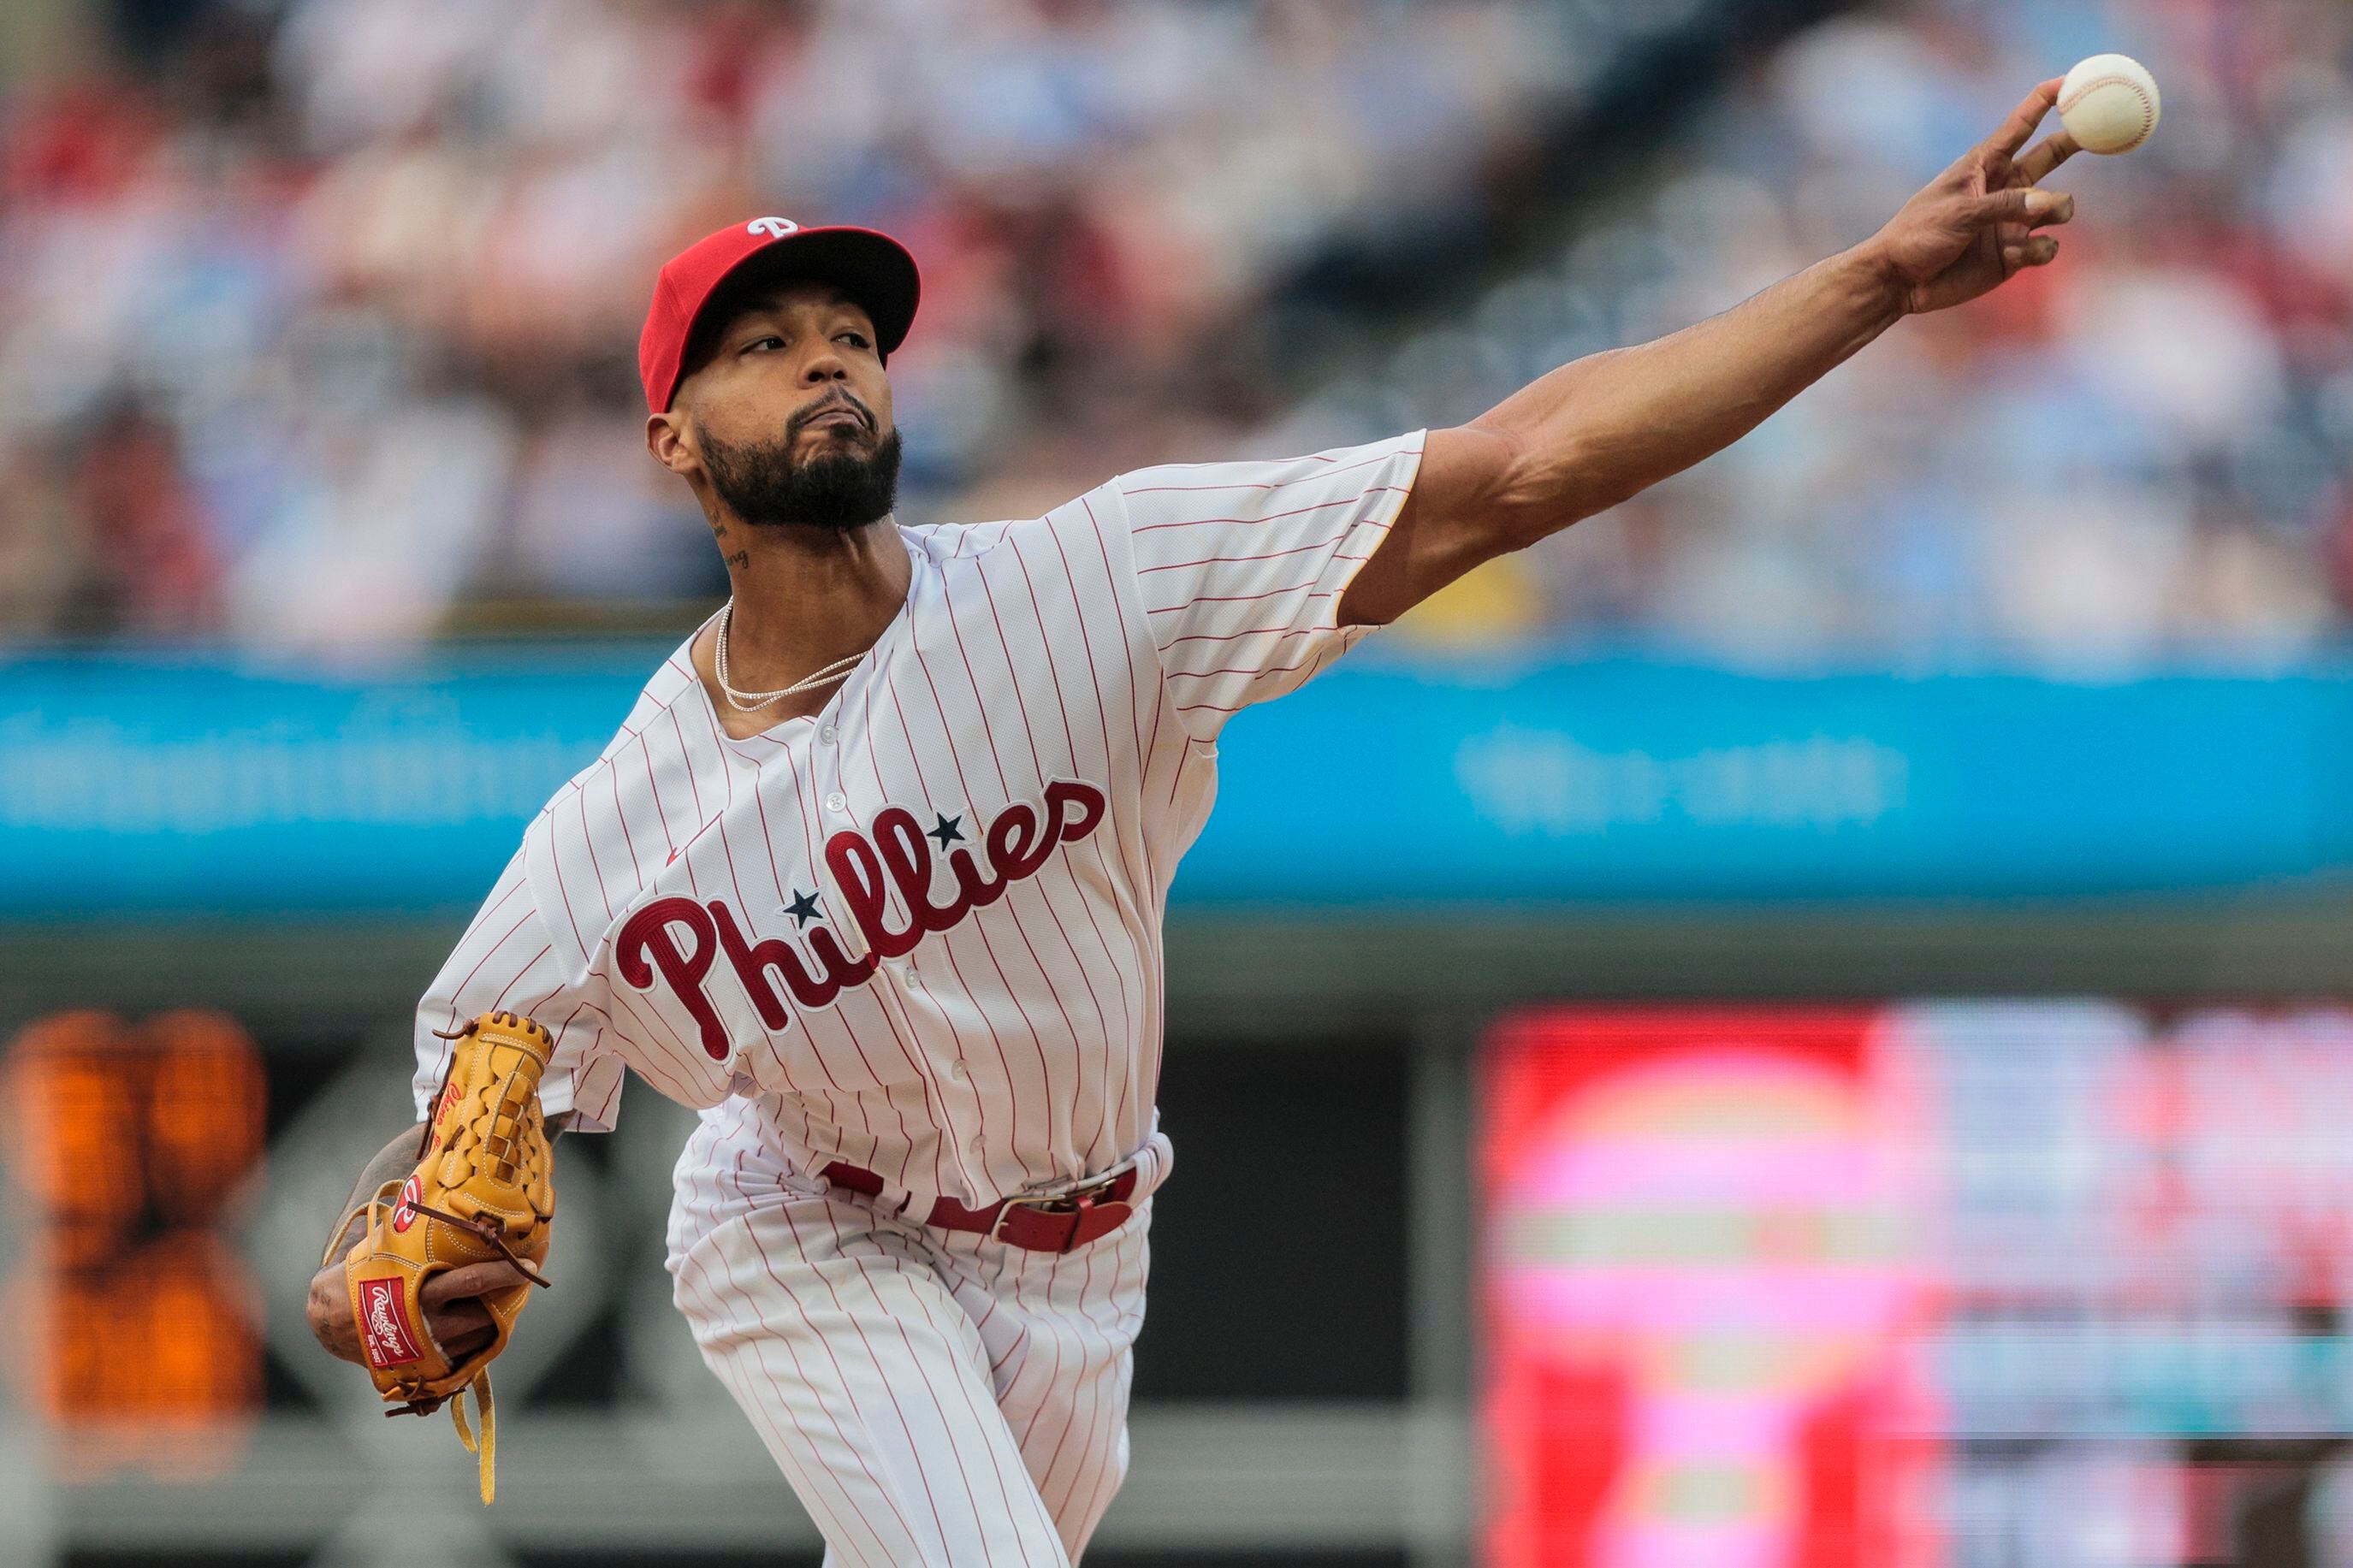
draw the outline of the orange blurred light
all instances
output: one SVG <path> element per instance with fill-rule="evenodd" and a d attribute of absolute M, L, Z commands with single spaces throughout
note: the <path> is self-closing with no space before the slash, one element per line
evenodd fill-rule
<path fill-rule="evenodd" d="M 257 1050 L 241 1026 L 221 1014 L 179 1010 L 133 1028 L 109 1013 L 79 1010 L 37 1021 L 22 1031 L 8 1051 L 0 1109 L 8 1128 L 9 1170 L 26 1226 L 24 1261 L 7 1293 L 21 1320 L 35 1326 L 30 1361 L 13 1369 L 36 1406 L 71 1438 L 61 1457 L 84 1476 L 132 1461 L 174 1478 L 198 1479 L 234 1462 L 261 1400 L 261 1354 L 250 1280 L 216 1227 L 260 1161 L 266 1087 Z"/>

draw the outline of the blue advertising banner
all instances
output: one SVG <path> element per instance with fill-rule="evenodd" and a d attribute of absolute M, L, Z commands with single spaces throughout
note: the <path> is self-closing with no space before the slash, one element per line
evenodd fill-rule
<path fill-rule="evenodd" d="M 2353 679 L 2330 668 L 2275 679 L 2173 674 L 2109 685 L 2006 675 L 1760 677 L 1624 658 L 1509 665 L 1409 663 L 1370 648 L 1291 699 L 1237 717 L 1221 740 L 1221 801 L 1176 882 L 1179 904 L 1282 906 L 2035 897 L 2242 889 L 2353 866 Z M 456 650 L 397 669 L 336 670 L 123 656 L 48 656 L 0 663 L 0 918 L 149 912 L 448 910 L 471 904 L 512 848 L 522 823 L 611 735 L 659 649 L 569 647 L 514 652 Z"/>
<path fill-rule="evenodd" d="M 0 665 L 0 914 L 16 918 L 121 911 L 407 910 L 467 906 L 480 897 L 515 847 L 522 825 L 614 734 L 659 652 L 558 649 L 512 655 L 474 651 L 397 668 L 333 669 L 96 656 L 28 658 Z"/>
<path fill-rule="evenodd" d="M 2279 679 L 2178 676 L 2090 685 L 1994 674 L 1911 679 L 1883 674 L 1780 679 L 1615 659 L 1488 671 L 1360 664 L 1230 726 L 1219 809 L 1179 884 L 1197 899 L 1353 902 L 1461 899 L 1649 900 L 2064 896 L 2249 887 L 2353 865 L 2353 682 L 2337 671 Z"/>

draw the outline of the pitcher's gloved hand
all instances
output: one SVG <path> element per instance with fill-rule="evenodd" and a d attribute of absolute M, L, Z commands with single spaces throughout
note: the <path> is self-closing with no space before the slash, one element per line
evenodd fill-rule
<path fill-rule="evenodd" d="M 554 1209 L 552 1154 L 536 1091 L 554 1048 L 548 1031 L 519 1015 L 494 1012 L 471 1022 L 455 1038 L 450 1067 L 426 1131 L 417 1165 L 404 1182 L 386 1182 L 339 1226 L 325 1267 L 311 1287 L 314 1332 L 329 1311 L 322 1297 L 341 1288 L 341 1322 L 320 1335 L 330 1350 L 367 1367 L 380 1394 L 399 1412 L 427 1413 L 452 1400 L 453 1421 L 467 1448 L 480 1455 L 483 1501 L 494 1497 L 494 1413 L 487 1367 L 503 1350 L 533 1286 L 548 1283 L 537 1268 L 548 1254 Z M 466 1421 L 463 1394 L 474 1391 L 483 1427 L 479 1444 Z M 365 1226 L 336 1268 L 331 1260 L 356 1220 Z"/>
<path fill-rule="evenodd" d="M 419 1293 L 428 1334 L 452 1359 L 462 1361 L 496 1337 L 495 1317 L 476 1298 L 524 1282 L 523 1275 L 502 1260 L 447 1270 L 430 1277 Z M 341 1255 L 313 1275 L 305 1312 L 312 1333 L 331 1354 L 355 1364 L 366 1365 L 357 1327 L 348 1303 L 348 1286 Z"/>

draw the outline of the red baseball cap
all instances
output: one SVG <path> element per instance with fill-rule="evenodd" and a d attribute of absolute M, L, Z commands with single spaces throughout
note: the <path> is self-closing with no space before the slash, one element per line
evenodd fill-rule
<path fill-rule="evenodd" d="M 672 258 L 660 270 L 640 341 L 638 361 L 649 410 L 661 413 L 670 405 L 683 368 L 682 362 L 700 314 L 721 286 L 757 258 L 780 277 L 831 282 L 856 300 L 873 321 L 881 356 L 895 351 L 908 334 L 917 306 L 921 280 L 913 257 L 898 241 L 878 231 L 856 226 L 806 226 L 773 215 L 720 229 Z"/>

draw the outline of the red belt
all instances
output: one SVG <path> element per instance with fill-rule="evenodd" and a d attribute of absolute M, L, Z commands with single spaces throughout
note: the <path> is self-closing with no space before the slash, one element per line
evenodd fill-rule
<path fill-rule="evenodd" d="M 1137 1171 L 1132 1167 L 1069 1191 L 1050 1195 L 1014 1195 L 981 1208 L 970 1208 L 944 1195 L 934 1199 L 925 1223 L 938 1227 L 982 1235 L 1029 1250 L 1065 1254 L 1115 1230 L 1134 1213 L 1128 1201 L 1137 1185 Z M 843 1162 L 834 1162 L 818 1173 L 827 1182 L 868 1197 L 878 1196 L 885 1186 L 880 1175 Z"/>

